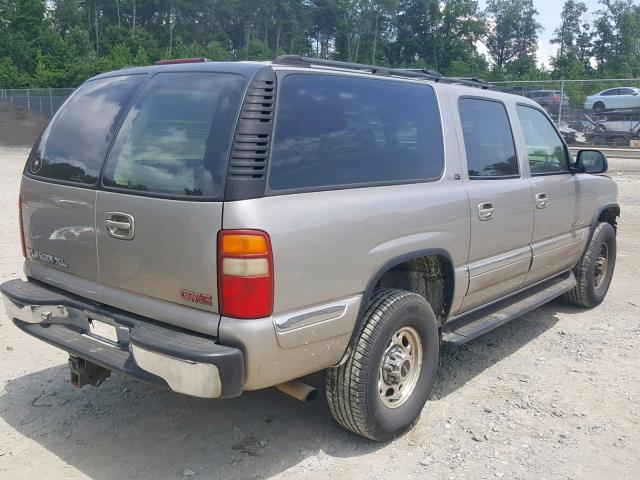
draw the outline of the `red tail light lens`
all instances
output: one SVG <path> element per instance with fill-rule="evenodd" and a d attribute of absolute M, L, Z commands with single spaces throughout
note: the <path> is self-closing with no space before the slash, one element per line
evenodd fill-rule
<path fill-rule="evenodd" d="M 218 286 L 219 310 L 222 315 L 237 318 L 248 319 L 265 317 L 271 315 L 273 307 L 273 263 L 270 239 L 267 233 L 259 230 L 220 230 L 218 237 Z"/>
<path fill-rule="evenodd" d="M 23 223 L 22 202 L 22 198 L 20 193 L 18 201 L 19 205 L 19 227 L 21 246 L 22 254 L 26 259 L 26 248 L 24 232 Z"/>
<path fill-rule="evenodd" d="M 554 96 L 553 96 L 550 98 L 554 101 L 560 101 L 560 99 L 561 97 L 556 95 Z"/>

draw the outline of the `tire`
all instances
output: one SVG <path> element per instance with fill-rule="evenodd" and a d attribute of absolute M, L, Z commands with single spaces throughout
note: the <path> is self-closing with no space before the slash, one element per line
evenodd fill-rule
<path fill-rule="evenodd" d="M 407 291 L 394 289 L 381 289 L 375 291 L 365 313 L 364 322 L 345 362 L 340 366 L 327 370 L 326 394 L 330 411 L 338 423 L 345 428 L 364 437 L 377 441 L 384 441 L 394 437 L 409 429 L 418 418 L 431 390 L 437 369 L 439 350 L 439 332 L 437 320 L 429 304 L 423 297 Z M 407 367 L 402 354 L 405 341 L 412 342 L 411 351 L 415 357 L 421 352 L 422 364 L 417 368 L 414 356 Z M 398 398 L 394 398 L 385 384 L 400 379 L 406 379 L 405 390 L 401 390 L 400 384 L 396 385 Z M 383 362 L 386 367 L 384 380 L 381 376 Z"/>
<path fill-rule="evenodd" d="M 603 112 L 605 111 L 605 107 L 604 103 L 600 102 L 596 102 L 593 106 L 593 111 L 596 112 Z"/>
<path fill-rule="evenodd" d="M 597 225 L 587 249 L 582 259 L 574 269 L 577 285 L 570 291 L 565 294 L 563 298 L 570 303 L 587 308 L 591 308 L 598 305 L 604 300 L 610 285 L 615 265 L 616 255 L 616 234 L 612 224 L 602 222 Z M 601 258 L 603 251 L 606 251 L 606 266 L 602 266 Z"/>

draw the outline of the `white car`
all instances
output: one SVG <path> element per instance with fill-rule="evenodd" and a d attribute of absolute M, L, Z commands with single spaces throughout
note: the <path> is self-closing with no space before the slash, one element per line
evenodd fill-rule
<path fill-rule="evenodd" d="M 603 112 L 606 110 L 640 108 L 640 88 L 624 87 L 611 88 L 590 96 L 585 100 L 584 107 L 587 110 L 592 110 L 598 112 Z"/>

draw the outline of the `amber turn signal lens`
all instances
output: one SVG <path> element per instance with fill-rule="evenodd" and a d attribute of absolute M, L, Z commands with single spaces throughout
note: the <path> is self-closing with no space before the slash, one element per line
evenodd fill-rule
<path fill-rule="evenodd" d="M 268 249 L 266 240 L 262 235 L 240 234 L 227 234 L 222 237 L 221 253 L 224 255 L 263 255 L 268 253 Z"/>

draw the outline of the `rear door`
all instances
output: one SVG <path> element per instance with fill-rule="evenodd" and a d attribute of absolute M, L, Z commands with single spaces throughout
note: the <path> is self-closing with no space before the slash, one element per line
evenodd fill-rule
<path fill-rule="evenodd" d="M 467 168 L 465 183 L 470 202 L 471 224 L 471 236 L 468 261 L 469 277 L 469 287 L 462 306 L 463 312 L 518 289 L 524 282 L 531 261 L 530 243 L 533 227 L 533 209 L 530 184 L 523 176 L 519 164 L 506 106 L 500 101 L 480 98 L 462 97 L 458 101 L 461 135 L 463 139 Z"/>
<path fill-rule="evenodd" d="M 173 323 L 181 324 L 170 304 L 180 304 L 210 312 L 217 312 L 216 239 L 222 223 L 222 198 L 227 157 L 245 85 L 245 78 L 235 74 L 175 71 L 158 73 L 150 78 L 137 96 L 122 125 L 107 160 L 103 174 L 103 189 L 97 193 L 96 212 L 96 229 L 100 276 L 103 285 L 101 299 L 104 303 Z"/>
<path fill-rule="evenodd" d="M 48 125 L 31 153 L 27 163 L 21 189 L 22 214 L 27 252 L 26 272 L 30 276 L 95 300 L 99 297 L 99 274 L 96 244 L 95 221 L 96 189 L 103 161 L 116 129 L 136 91 L 144 81 L 145 75 L 123 75 L 89 81 L 77 89 Z"/>

